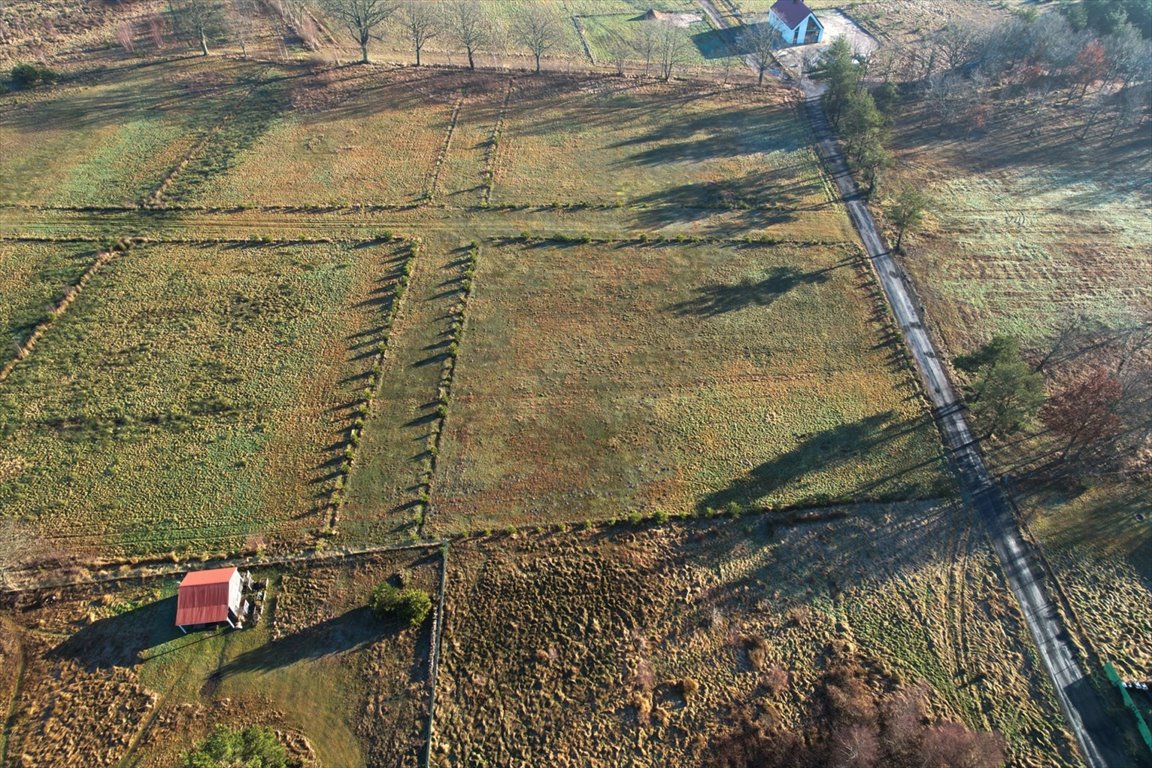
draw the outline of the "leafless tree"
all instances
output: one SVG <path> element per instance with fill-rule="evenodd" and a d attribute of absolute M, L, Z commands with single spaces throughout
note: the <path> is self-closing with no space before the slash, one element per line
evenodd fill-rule
<path fill-rule="evenodd" d="M 746 54 L 758 73 L 758 85 L 762 86 L 765 75 L 775 63 L 775 56 L 774 52 L 783 41 L 778 30 L 769 23 L 758 23 L 744 26 L 738 38 L 738 47 L 741 52 Z"/>
<path fill-rule="evenodd" d="M 561 39 L 561 30 L 558 17 L 547 8 L 539 5 L 530 5 L 517 15 L 512 30 L 516 41 L 528 49 L 535 58 L 535 70 L 538 74 L 541 70 L 541 57 L 558 45 Z"/>
<path fill-rule="evenodd" d="M 632 41 L 632 45 L 636 52 L 644 61 L 644 73 L 648 76 L 651 64 L 659 48 L 661 39 L 659 27 L 653 22 L 643 21 L 636 27 Z"/>
<path fill-rule="evenodd" d="M 476 0 L 453 0 L 447 11 L 446 25 L 456 42 L 465 49 L 470 69 L 475 69 L 475 54 L 478 49 L 487 42 L 488 30 L 482 8 Z"/>
<path fill-rule="evenodd" d="M 361 49 L 361 63 L 369 63 L 368 44 L 373 39 L 381 39 L 376 32 L 395 12 L 397 8 L 395 0 L 324 0 L 323 4 L 328 13 L 345 25 Z"/>
<path fill-rule="evenodd" d="M 690 47 L 690 43 L 685 33 L 681 29 L 669 24 L 664 26 L 659 37 L 659 51 L 662 76 L 665 81 L 670 80 L 674 69 L 686 63 Z"/>
<path fill-rule="evenodd" d="M 200 49 L 203 56 L 209 55 L 208 40 L 218 32 L 222 23 L 221 9 L 214 0 L 169 0 L 169 8 L 177 35 Z"/>
<path fill-rule="evenodd" d="M 228 11 L 228 25 L 240 45 L 242 57 L 248 58 L 248 42 L 256 33 L 260 10 L 257 6 L 257 0 L 230 0 Z"/>
<path fill-rule="evenodd" d="M 438 5 L 428 0 L 407 0 L 401 9 L 399 17 L 405 33 L 414 47 L 415 53 L 415 63 L 417 67 L 421 66 L 421 53 L 426 44 L 441 32 L 441 10 Z"/>

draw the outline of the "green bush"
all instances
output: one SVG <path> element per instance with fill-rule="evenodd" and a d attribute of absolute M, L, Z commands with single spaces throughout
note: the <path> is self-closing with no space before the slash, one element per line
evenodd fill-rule
<path fill-rule="evenodd" d="M 50 69 L 32 64 L 23 63 L 13 66 L 11 73 L 11 80 L 14 87 L 18 89 L 28 89 L 42 83 L 47 84 L 55 82 L 59 77 L 57 73 Z"/>
<path fill-rule="evenodd" d="M 382 619 L 398 619 L 413 627 L 418 627 L 423 623 L 431 611 L 432 605 L 431 597 L 424 591 L 413 588 L 400 589 L 385 581 L 374 589 L 370 597 L 369 605 L 375 614 Z"/>
<path fill-rule="evenodd" d="M 210 735 L 193 750 L 182 755 L 181 759 L 183 768 L 286 768 L 288 764 L 287 751 L 269 727 L 254 726 L 239 730 L 234 730 L 218 725 Z"/>

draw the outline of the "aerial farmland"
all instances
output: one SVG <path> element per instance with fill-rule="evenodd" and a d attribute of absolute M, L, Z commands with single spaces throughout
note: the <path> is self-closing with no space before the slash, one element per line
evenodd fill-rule
<path fill-rule="evenodd" d="M 597 0 L 82 0 L 13 0 L 0 7 L 0 614 L 0 767 L 705 766 L 715 768 L 1152 765 L 1152 661 L 1144 640 L 1152 633 L 1152 261 L 1152 139 L 1140 4 L 1123 2 L 1125 20 L 1106 28 L 1092 0 L 1043 9 L 977 0 L 922 4 Z M 1005 29 L 1035 42 L 1037 53 L 1005 53 Z M 231 587 L 194 593 L 198 573 Z M 213 619 L 176 622 L 212 600 Z"/>

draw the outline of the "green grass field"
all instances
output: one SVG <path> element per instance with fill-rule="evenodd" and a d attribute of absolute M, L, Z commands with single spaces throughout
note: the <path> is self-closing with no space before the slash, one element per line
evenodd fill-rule
<path fill-rule="evenodd" d="M 714 245 L 536 244 L 484 248 L 471 301 L 431 511 L 432 527 L 445 532 L 662 512 L 675 514 L 727 504 L 797 506 L 845 498 L 923 497 L 947 491 L 934 432 L 910 373 L 900 367 L 868 309 L 875 298 L 853 250 L 846 247 L 775 248 Z"/>
<path fill-rule="evenodd" d="M 557 84 L 553 81 L 520 78 L 497 156 L 495 201 L 503 203 L 578 202 L 645 206 L 726 207 L 765 207 L 798 216 L 822 211 L 830 200 L 804 123 L 779 93 L 655 83 L 641 84 L 602 79 Z M 820 226 L 812 226 L 812 239 L 818 237 Z"/>
<path fill-rule="evenodd" d="M 357 392 L 357 378 L 370 365 L 358 347 L 371 346 L 380 316 L 376 294 L 396 255 L 393 245 L 356 249 L 334 245 L 253 246 L 234 244 L 210 246 L 151 245 L 137 248 L 110 261 L 7 380 L 0 394 L 1 465 L 13 468 L 0 481 L 0 505 L 17 518 L 33 521 L 47 536 L 105 545 L 115 551 L 157 551 L 243 543 L 247 537 L 320 524 L 311 513 L 325 489 L 346 414 L 341 406 Z"/>
<path fill-rule="evenodd" d="M 0 366 L 9 361 L 19 346 L 25 342 L 38 324 L 48 318 L 52 309 L 64 296 L 67 290 L 97 258 L 97 246 L 92 243 L 63 244 L 20 242 L 1 242 L 0 247 L 0 346 Z"/>
<path fill-rule="evenodd" d="M 250 63 L 187 60 L 165 64 L 159 71 L 150 67 L 123 67 L 104 77 L 76 82 L 34 94 L 10 96 L 6 108 L 0 111 L 0 165 L 5 179 L 0 188 L 0 204 L 88 206 L 134 205 L 147 198 L 174 168 L 243 100 L 263 68 Z"/>

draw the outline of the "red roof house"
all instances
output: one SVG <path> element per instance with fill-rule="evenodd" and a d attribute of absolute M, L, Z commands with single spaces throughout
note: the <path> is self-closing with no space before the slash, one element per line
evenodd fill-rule
<path fill-rule="evenodd" d="M 241 574 L 235 566 L 187 573 L 179 586 L 175 624 L 185 633 L 189 627 L 226 623 L 235 627 L 240 612 L 242 596 Z"/>

